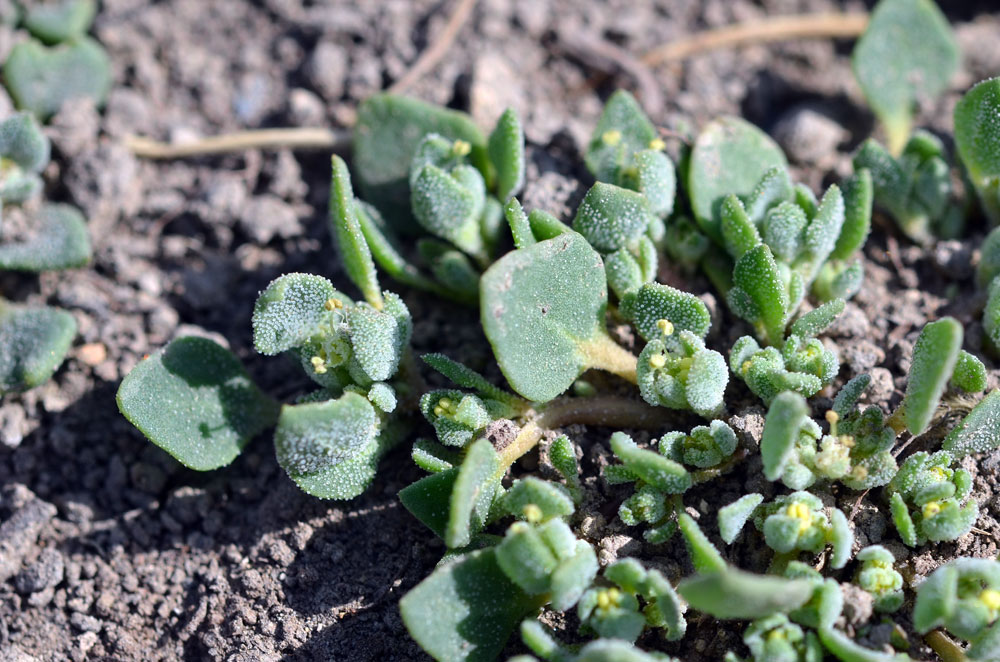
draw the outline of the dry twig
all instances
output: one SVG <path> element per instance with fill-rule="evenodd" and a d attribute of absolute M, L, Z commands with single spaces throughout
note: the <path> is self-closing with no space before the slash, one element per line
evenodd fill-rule
<path fill-rule="evenodd" d="M 343 151 L 349 143 L 350 137 L 348 131 L 323 128 L 291 128 L 252 130 L 204 138 L 194 141 L 175 144 L 159 142 L 142 136 L 130 136 L 125 139 L 125 145 L 135 156 L 153 159 L 170 159 L 197 156 L 222 154 L 252 149 L 328 149 L 334 151 Z"/>
<path fill-rule="evenodd" d="M 453 12 L 441 33 L 436 39 L 418 58 L 407 72 L 390 86 L 387 91 L 393 93 L 400 93 L 410 87 L 437 64 L 445 55 L 470 15 L 475 4 L 475 0 L 458 0 Z"/>

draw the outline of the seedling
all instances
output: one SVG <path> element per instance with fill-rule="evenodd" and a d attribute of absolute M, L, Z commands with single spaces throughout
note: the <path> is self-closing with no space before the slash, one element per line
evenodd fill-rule
<path fill-rule="evenodd" d="M 296 404 L 280 405 L 260 391 L 231 352 L 207 339 L 182 337 L 140 363 L 122 382 L 117 396 L 120 411 L 153 442 L 190 468 L 205 471 L 227 465 L 235 459 L 254 435 L 273 425 L 278 462 L 303 491 L 325 499 L 346 499 L 360 494 L 373 479 L 379 458 L 398 441 L 401 431 L 394 414 L 401 396 L 411 397 L 406 371 L 399 368 L 409 354 L 410 314 L 398 295 L 380 290 L 368 246 L 361 238 L 355 202 L 344 163 L 334 156 L 331 208 L 346 272 L 367 300 L 357 304 L 322 277 L 303 274 L 288 274 L 273 281 L 257 300 L 252 320 L 255 348 L 264 355 L 291 354 L 319 388 Z"/>
<path fill-rule="evenodd" d="M 870 106 L 884 126 L 891 154 L 900 154 L 910 134 L 915 107 L 919 101 L 936 96 L 944 90 L 959 64 L 960 54 L 958 45 L 944 16 L 932 0 L 881 0 L 872 13 L 867 29 L 855 46 L 852 61 L 855 76 Z"/>
<path fill-rule="evenodd" d="M 941 541 L 954 540 L 969 532 L 979 515 L 978 503 L 968 497 L 972 488 L 972 478 L 968 472 L 960 468 L 952 468 L 953 456 L 945 450 L 932 453 L 918 452 L 907 458 L 887 488 L 890 497 L 893 521 L 903 541 L 912 547 L 927 541 Z"/>
<path fill-rule="evenodd" d="M 856 557 L 862 563 L 855 580 L 857 585 L 874 596 L 874 608 L 879 611 L 889 613 L 897 611 L 902 605 L 904 600 L 902 575 L 894 568 L 895 559 L 891 552 L 879 545 L 872 545 L 861 550 Z"/>
<path fill-rule="evenodd" d="M 1000 108 L 1000 80 L 995 78 L 981 82 L 968 91 L 956 106 L 954 116 L 954 137 L 959 156 L 977 193 L 981 206 L 994 225 L 1000 223 L 1000 153 L 997 148 L 999 133 L 994 119 Z"/>
<path fill-rule="evenodd" d="M 0 393 L 25 390 L 47 381 L 63 361 L 76 333 L 76 322 L 70 313 L 57 308 L 19 305 L 0 297 Z M 0 224 L 4 242 L 0 244 L 0 269 L 33 272 L 67 269 L 83 266 L 90 261 L 91 249 L 84 219 L 77 209 L 64 204 L 42 204 L 22 211 L 22 216 L 16 219 L 4 218 Z M 50 144 L 33 118 L 24 112 L 0 121 L 0 214 L 14 205 L 29 203 L 41 193 L 42 183 L 39 174 L 49 162 Z"/>
<path fill-rule="evenodd" d="M 913 624 L 918 632 L 925 633 L 937 627 L 943 627 L 959 638 L 969 641 L 970 645 L 965 654 L 969 660 L 996 661 L 1000 645 L 1000 562 L 988 559 L 958 558 L 937 569 L 917 587 L 917 595 L 913 616 Z"/>
<path fill-rule="evenodd" d="M 585 593 L 577 606 L 577 610 L 582 626 L 602 637 L 634 642 L 646 627 L 662 629 L 664 638 L 670 641 L 678 640 L 684 636 L 687 624 L 683 617 L 684 607 L 670 584 L 659 571 L 646 569 L 634 559 L 627 558 L 610 565 L 604 572 L 604 579 L 611 583 L 611 587 L 594 587 Z M 643 605 L 640 611 L 640 599 Z"/>
<path fill-rule="evenodd" d="M 725 541 L 732 542 L 747 520 L 752 517 L 756 527 L 764 536 L 766 544 L 780 555 L 777 561 L 792 559 L 798 551 L 822 552 L 829 544 L 832 548 L 831 567 L 842 568 L 850 558 L 853 534 L 843 513 L 838 508 L 831 508 L 828 516 L 821 501 L 809 492 L 800 491 L 775 498 L 771 503 L 757 506 L 749 510 L 747 501 L 737 501 L 719 511 L 720 530 L 726 531 Z"/>
<path fill-rule="evenodd" d="M 391 277 L 403 284 L 466 303 L 476 303 L 480 270 L 489 265 L 498 248 L 504 228 L 502 206 L 522 187 L 524 176 L 524 136 L 519 118 L 513 110 L 505 111 L 487 140 L 464 113 L 445 110 L 409 98 L 378 94 L 361 105 L 354 137 L 354 161 L 363 198 L 376 205 L 358 204 L 358 222 L 376 263 Z M 399 241 L 399 235 L 424 235 L 416 245 L 429 275 L 408 258 Z"/>
<path fill-rule="evenodd" d="M 83 98 L 91 99 L 98 106 L 103 104 L 110 90 L 111 82 L 110 60 L 102 47 L 86 35 L 96 12 L 96 3 L 92 0 L 62 0 L 61 2 L 31 5 L 25 9 L 21 24 L 36 38 L 14 45 L 2 67 L 5 85 L 19 108 L 30 111 L 43 120 L 54 114 L 68 101 Z"/>
<path fill-rule="evenodd" d="M 854 168 L 860 172 L 867 170 L 871 173 L 876 204 L 887 212 L 904 234 L 917 243 L 928 244 L 937 237 L 954 238 L 960 236 L 964 227 L 964 211 L 954 198 L 951 180 L 951 172 L 941 140 L 932 134 L 918 130 L 910 137 L 900 155 L 895 158 L 874 139 L 868 139 L 860 147 L 853 160 Z"/>

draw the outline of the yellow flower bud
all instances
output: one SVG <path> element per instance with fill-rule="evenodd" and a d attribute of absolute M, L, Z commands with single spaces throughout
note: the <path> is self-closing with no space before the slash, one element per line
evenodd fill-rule
<path fill-rule="evenodd" d="M 669 320 L 665 319 L 659 319 L 655 324 L 664 336 L 671 336 L 674 332 L 674 326 Z"/>
<path fill-rule="evenodd" d="M 621 132 L 617 130 L 609 130 L 602 135 L 601 139 L 604 144 L 608 146 L 614 146 L 618 144 L 621 140 L 622 136 Z"/>
<path fill-rule="evenodd" d="M 471 145 L 469 142 L 459 139 L 454 141 L 452 148 L 453 153 L 457 156 L 464 156 L 468 155 L 471 151 Z"/>
<path fill-rule="evenodd" d="M 665 142 L 659 138 L 655 138 L 649 142 L 648 148 L 654 150 L 662 150 L 666 148 Z"/>

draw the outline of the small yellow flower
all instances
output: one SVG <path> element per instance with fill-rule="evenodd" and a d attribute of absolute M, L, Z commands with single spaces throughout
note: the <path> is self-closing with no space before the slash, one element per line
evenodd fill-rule
<path fill-rule="evenodd" d="M 786 508 L 786 515 L 799 520 L 798 530 L 800 534 L 809 529 L 812 525 L 812 514 L 811 510 L 807 504 L 800 502 L 793 502 Z"/>
<path fill-rule="evenodd" d="M 468 155 L 471 151 L 471 144 L 468 142 L 460 139 L 454 141 L 452 148 L 453 153 L 457 156 L 464 156 Z"/>
<path fill-rule="evenodd" d="M 526 520 L 531 523 L 537 523 L 541 521 L 543 513 L 540 507 L 535 504 L 526 504 L 523 509 L 523 513 Z"/>
<path fill-rule="evenodd" d="M 324 374 L 327 372 L 327 368 L 325 360 L 319 356 L 313 356 L 310 361 L 312 365 L 313 369 L 316 374 Z"/>
<path fill-rule="evenodd" d="M 978 597 L 978 600 L 989 610 L 995 614 L 1000 611 L 1000 590 L 990 589 L 984 589 Z"/>
<path fill-rule="evenodd" d="M 330 311 L 343 308 L 343 303 L 340 299 L 334 298 L 329 298 L 324 304 L 325 310 Z"/>
<path fill-rule="evenodd" d="M 655 138 L 649 142 L 648 147 L 650 149 L 659 151 L 665 149 L 666 146 L 664 141 L 659 138 Z"/>
<path fill-rule="evenodd" d="M 665 319 L 659 319 L 656 323 L 657 327 L 664 336 L 671 336 L 674 332 L 674 326 L 669 320 Z"/>
<path fill-rule="evenodd" d="M 928 519 L 933 517 L 941 512 L 941 507 L 939 503 L 935 501 L 930 501 L 923 506 L 922 510 L 922 514 L 924 519 Z"/>
<path fill-rule="evenodd" d="M 622 135 L 620 131 L 616 130 L 609 130 L 604 133 L 601 137 L 602 142 L 608 146 L 616 146 L 621 141 Z"/>
<path fill-rule="evenodd" d="M 661 354 L 655 354 L 649 358 L 649 365 L 653 368 L 658 369 L 664 367 L 666 362 L 666 358 Z"/>

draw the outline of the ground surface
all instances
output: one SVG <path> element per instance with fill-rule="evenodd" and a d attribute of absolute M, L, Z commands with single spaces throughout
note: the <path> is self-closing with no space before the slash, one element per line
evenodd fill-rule
<path fill-rule="evenodd" d="M 92 269 L 33 278 L 2 275 L 0 286 L 11 297 L 57 304 L 73 310 L 82 331 L 70 358 L 51 383 L 23 396 L 7 396 L 0 406 L 0 546 L 0 660 L 120 659 L 125 660 L 425 660 L 406 634 L 395 604 L 437 562 L 443 547 L 399 506 L 395 492 L 419 476 L 403 448 L 391 454 L 369 493 L 347 504 L 323 503 L 299 492 L 276 465 L 269 441 L 261 438 L 231 467 L 205 476 L 188 471 L 150 445 L 119 416 L 113 398 L 119 379 L 142 357 L 181 333 L 207 333 L 231 345 L 270 392 L 287 399 L 306 387 L 304 376 L 282 360 L 257 358 L 251 349 L 249 317 L 256 293 L 279 273 L 317 272 L 345 285 L 324 224 L 329 167 L 326 154 L 258 153 L 166 163 L 137 162 L 120 143 L 129 132 L 174 139 L 258 126 L 350 124 L 357 101 L 396 80 L 442 27 L 447 1 L 324 4 L 307 1 L 104 0 L 95 33 L 113 56 L 116 86 L 105 111 L 67 107 L 49 129 L 58 155 L 47 174 L 53 197 L 76 203 L 87 213 L 97 254 Z M 578 154 L 606 95 L 618 85 L 637 90 L 657 123 L 680 132 L 693 131 L 719 113 L 739 113 L 781 137 L 807 106 L 832 118 L 786 142 L 800 178 L 816 187 L 846 173 L 848 152 L 873 129 L 850 75 L 847 44 L 822 41 L 719 52 L 658 70 L 652 86 L 616 74 L 595 91 L 584 84 L 607 64 L 588 54 L 601 39 L 637 53 L 694 30 L 776 14 L 864 8 L 819 0 L 665 0 L 658 3 L 483 0 L 448 58 L 412 91 L 421 98 L 468 109 L 485 125 L 511 104 L 525 117 L 531 165 L 524 201 L 566 217 L 590 182 Z M 971 271 L 984 227 L 973 227 L 973 238 L 924 250 L 908 246 L 883 225 L 877 228 L 866 250 L 867 285 L 832 334 L 843 349 L 842 379 L 869 370 L 877 383 L 870 400 L 887 407 L 898 402 L 914 337 L 927 320 L 950 313 L 967 325 L 967 349 L 979 352 L 981 332 Z M 977 532 L 933 550 L 905 550 L 873 503 L 863 501 L 855 518 L 859 543 L 885 543 L 920 576 L 958 553 L 996 557 L 1000 530 L 1000 453 L 979 460 L 975 495 L 983 510 Z M 637 553 L 676 578 L 690 572 L 680 544 L 646 547 L 613 517 L 623 494 L 594 477 L 607 458 L 607 430 L 568 429 L 584 449 L 588 488 L 602 516 L 581 524 L 606 560 Z M 952 104 L 972 82 L 1000 72 L 1000 15 L 981 3 L 945 3 L 964 47 L 965 65 L 946 97 L 924 109 L 923 124 L 947 133 Z M 403 292 L 416 320 L 416 349 L 439 350 L 489 371 L 490 354 L 476 327 L 477 311 L 445 306 Z M 714 533 L 712 511 L 750 489 L 770 491 L 753 459 L 725 479 L 684 498 Z M 738 634 L 695 619 L 684 642 L 666 649 L 692 662 L 719 659 Z M 724 351 L 744 329 L 719 305 L 710 345 Z M 761 409 L 732 408 L 747 444 L 759 433 Z M 661 278 L 700 294 L 711 288 L 668 267 Z M 730 548 L 733 559 L 746 567 L 760 566 L 751 540 Z M 0 25 L 0 58 L 19 36 Z M 740 386 L 731 385 L 730 401 L 752 403 Z M 831 494 L 850 512 L 857 495 Z M 887 632 L 877 627 L 864 631 L 875 642 Z"/>

